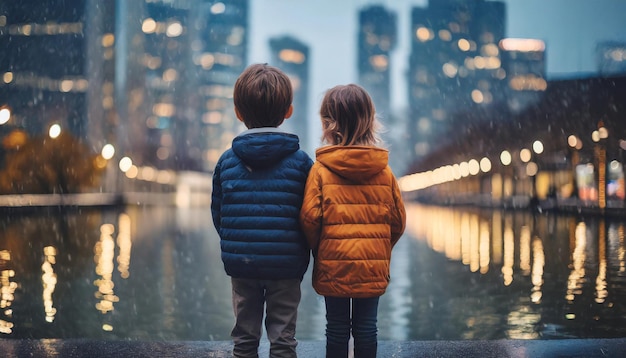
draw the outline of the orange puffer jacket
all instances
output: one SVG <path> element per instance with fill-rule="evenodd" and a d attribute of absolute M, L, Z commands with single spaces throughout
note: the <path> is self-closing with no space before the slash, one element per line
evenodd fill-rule
<path fill-rule="evenodd" d="M 391 250 L 405 230 L 406 214 L 397 181 L 388 165 L 388 150 L 369 146 L 327 146 L 316 150 L 316 161 L 308 175 L 300 218 L 303 229 L 314 255 L 313 286 L 318 294 L 326 296 L 359 298 L 381 296 L 389 284 Z"/>

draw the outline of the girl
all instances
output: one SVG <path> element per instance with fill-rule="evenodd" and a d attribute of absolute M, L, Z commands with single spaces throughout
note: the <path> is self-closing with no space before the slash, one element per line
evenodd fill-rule
<path fill-rule="evenodd" d="M 326 332 L 327 341 L 326 352 L 327 357 L 347 357 L 350 334 L 354 337 L 354 354 L 356 358 L 376 356 L 377 342 L 377 311 L 379 298 L 385 291 L 389 282 L 391 250 L 404 231 L 406 215 L 397 181 L 388 165 L 388 151 L 375 145 L 379 142 L 376 130 L 375 108 L 369 95 L 362 87 L 352 84 L 335 87 L 327 91 L 321 105 L 320 113 L 323 131 L 322 142 L 330 145 L 319 148 L 316 152 L 316 160 L 308 176 L 300 218 L 302 226 L 314 256 L 313 285 L 317 293 L 325 297 L 327 325 Z"/>

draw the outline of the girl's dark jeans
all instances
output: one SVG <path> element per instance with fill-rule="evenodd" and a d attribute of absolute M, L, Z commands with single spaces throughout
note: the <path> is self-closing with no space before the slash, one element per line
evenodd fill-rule
<path fill-rule="evenodd" d="M 377 313 L 379 297 L 365 298 L 345 298 L 329 297 L 325 297 L 327 323 L 326 334 L 327 339 L 326 352 L 326 358 L 344 358 L 348 357 L 348 344 L 351 332 L 354 339 L 354 358 L 363 358 L 376 357 L 377 345 Z"/>

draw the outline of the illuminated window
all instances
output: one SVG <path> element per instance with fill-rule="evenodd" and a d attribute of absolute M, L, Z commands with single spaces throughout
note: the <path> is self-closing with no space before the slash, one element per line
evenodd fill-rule
<path fill-rule="evenodd" d="M 457 41 L 457 45 L 460 50 L 465 52 L 470 50 L 470 42 L 466 39 L 460 39 Z"/>
<path fill-rule="evenodd" d="M 8 84 L 9 82 L 10 84 L 13 80 L 13 73 L 11 72 L 5 72 L 3 76 L 3 81 Z"/>
<path fill-rule="evenodd" d="M 494 44 L 493 43 L 489 43 L 482 46 L 481 50 L 481 54 L 485 56 L 497 56 L 499 55 L 499 51 L 498 47 Z"/>
<path fill-rule="evenodd" d="M 449 63 L 445 63 L 442 67 L 444 73 L 447 77 L 451 78 L 455 77 L 458 72 L 458 68 L 454 63 L 448 62 Z"/>
<path fill-rule="evenodd" d="M 423 133 L 429 133 L 431 128 L 431 125 L 429 119 L 425 117 L 423 117 L 419 119 L 417 125 L 418 132 Z"/>
<path fill-rule="evenodd" d="M 203 123 L 212 124 L 218 124 L 222 122 L 223 116 L 222 112 L 216 111 L 209 111 L 211 112 L 206 112 L 202 117 L 202 119 Z"/>
<path fill-rule="evenodd" d="M 305 55 L 300 51 L 295 50 L 291 49 L 284 49 L 279 52 L 279 57 L 282 61 L 292 63 L 298 64 L 302 64 L 306 59 Z"/>
<path fill-rule="evenodd" d="M 483 92 L 477 89 L 476 89 L 471 92 L 471 96 L 472 100 L 476 103 L 483 103 L 484 99 L 484 97 Z"/>
<path fill-rule="evenodd" d="M 115 40 L 115 36 L 112 33 L 108 33 L 102 36 L 102 38 L 101 43 L 103 47 L 110 47 L 114 45 Z"/>
<path fill-rule="evenodd" d="M 544 41 L 536 39 L 507 38 L 502 40 L 501 40 L 499 44 L 501 48 L 507 51 L 532 52 L 545 50 L 545 45 Z"/>
<path fill-rule="evenodd" d="M 157 24 L 155 20 L 151 18 L 147 18 L 149 19 L 144 20 L 142 24 L 142 31 L 147 34 L 150 34 L 155 32 L 157 28 Z"/>
<path fill-rule="evenodd" d="M 156 116 L 165 117 L 170 117 L 174 115 L 175 113 L 175 107 L 173 104 L 167 103 L 158 103 L 153 106 L 153 112 Z"/>
<path fill-rule="evenodd" d="M 387 69 L 388 67 L 388 59 L 386 55 L 374 55 L 376 56 L 371 56 L 369 60 L 370 64 L 377 70 L 379 71 L 383 71 Z"/>
<path fill-rule="evenodd" d="M 167 26 L 166 35 L 169 37 L 176 37 L 180 36 L 183 32 L 183 26 L 178 22 L 172 22 Z"/>
<path fill-rule="evenodd" d="M 421 27 L 416 30 L 416 35 L 419 41 L 424 42 L 430 40 L 435 37 L 434 36 L 433 32 L 429 29 L 425 27 Z"/>
<path fill-rule="evenodd" d="M 168 69 L 163 72 L 163 73 L 162 77 L 164 81 L 169 82 L 175 81 L 178 77 L 178 73 L 175 69 L 171 68 Z"/>
<path fill-rule="evenodd" d="M 441 40 L 446 41 L 450 41 L 452 37 L 450 31 L 443 29 L 444 30 L 439 30 L 438 35 Z"/>
<path fill-rule="evenodd" d="M 225 12 L 226 8 L 225 4 L 221 2 L 216 2 L 218 3 L 213 4 L 210 9 L 212 14 L 221 14 Z"/>

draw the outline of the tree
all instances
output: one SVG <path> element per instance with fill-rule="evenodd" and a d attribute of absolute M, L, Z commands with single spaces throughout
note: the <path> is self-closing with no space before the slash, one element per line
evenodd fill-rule
<path fill-rule="evenodd" d="M 69 133 L 62 132 L 56 139 L 45 136 L 40 136 L 27 139 L 24 145 L 9 149 L 5 159 L 5 166 L 0 172 L 0 194 L 60 194 L 84 192 L 88 188 L 97 186 L 101 177 L 102 169 L 94 164 L 99 155 L 93 153 L 82 143 Z"/>

